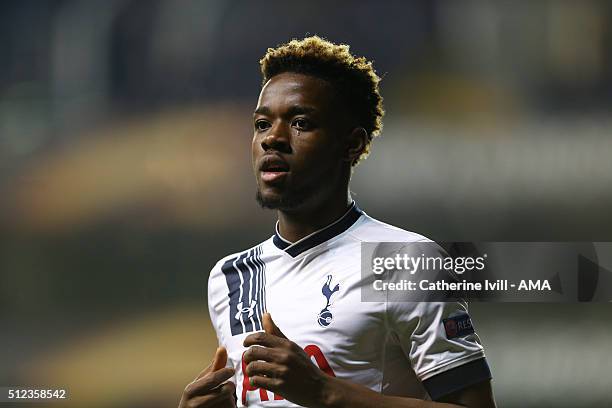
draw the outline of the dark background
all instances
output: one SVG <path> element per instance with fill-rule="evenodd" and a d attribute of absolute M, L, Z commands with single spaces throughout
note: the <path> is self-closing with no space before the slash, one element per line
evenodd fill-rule
<path fill-rule="evenodd" d="M 250 164 L 251 115 L 261 85 L 257 63 L 268 47 L 313 33 L 350 45 L 353 52 L 375 60 L 387 111 L 383 136 L 374 142 L 371 157 L 356 169 L 352 190 L 359 205 L 372 216 L 438 240 L 483 241 L 612 241 L 612 137 L 612 4 L 604 1 L 308 1 L 130 0 L 58 1 L 3 1 L 0 10 L 0 386 L 66 386 L 72 394 L 69 406 L 112 407 L 175 406 L 185 384 L 211 359 L 216 342 L 207 317 L 205 284 L 211 265 L 222 256 L 246 248 L 272 235 L 274 214 L 257 208 Z M 495 390 L 500 407 L 601 406 L 612 404 L 609 387 L 612 308 L 607 304 L 478 304 L 471 307 L 495 377 Z"/>

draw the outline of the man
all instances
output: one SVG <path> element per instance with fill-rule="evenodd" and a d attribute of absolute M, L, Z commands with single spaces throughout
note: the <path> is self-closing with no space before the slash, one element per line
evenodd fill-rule
<path fill-rule="evenodd" d="M 348 190 L 353 167 L 368 154 L 371 141 L 381 130 L 382 100 L 378 90 L 379 78 L 366 58 L 351 55 L 347 45 L 336 45 L 315 36 L 269 49 L 261 62 L 263 85 L 255 112 L 252 156 L 258 191 L 257 199 L 263 207 L 277 210 L 278 220 L 274 236 L 253 248 L 221 259 L 210 273 L 208 290 L 210 314 L 220 345 L 210 366 L 186 387 L 179 407 L 296 407 L 494 407 L 489 368 L 474 330 L 449 336 L 441 321 L 453 316 L 468 316 L 464 302 L 361 302 L 360 246 L 364 242 L 429 242 L 425 237 L 373 220 L 355 205 Z"/>

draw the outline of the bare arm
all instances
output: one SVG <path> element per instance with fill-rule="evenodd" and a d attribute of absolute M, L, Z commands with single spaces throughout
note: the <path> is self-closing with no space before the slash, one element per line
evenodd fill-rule
<path fill-rule="evenodd" d="M 454 408 L 458 407 L 481 408 L 495 408 L 495 404 L 490 381 L 488 380 L 445 396 L 441 402 L 426 401 L 412 398 L 385 396 L 375 392 L 363 386 L 329 376 L 325 381 L 322 406 L 333 408 L 337 407 L 372 408 L 384 407 L 395 408 Z"/>

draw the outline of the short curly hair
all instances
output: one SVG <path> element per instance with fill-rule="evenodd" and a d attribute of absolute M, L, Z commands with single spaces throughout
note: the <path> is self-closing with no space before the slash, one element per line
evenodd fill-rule
<path fill-rule="evenodd" d="M 300 40 L 295 39 L 285 44 L 281 44 L 275 48 L 269 48 L 264 56 L 260 61 L 261 72 L 263 76 L 262 85 L 268 82 L 272 77 L 285 72 L 292 72 L 310 75 L 326 80 L 332 84 L 355 117 L 366 131 L 368 136 L 368 142 L 362 154 L 352 165 L 356 164 L 368 155 L 373 138 L 379 135 L 382 129 L 382 118 L 384 114 L 383 99 L 379 90 L 379 83 L 381 79 L 375 72 L 372 62 L 363 57 L 357 57 L 350 53 L 348 44 L 335 44 L 318 36 L 311 36 Z"/>

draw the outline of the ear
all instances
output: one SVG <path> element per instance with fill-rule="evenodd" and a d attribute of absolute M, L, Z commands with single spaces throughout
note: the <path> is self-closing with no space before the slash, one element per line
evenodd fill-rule
<path fill-rule="evenodd" d="M 346 141 L 345 160 L 352 164 L 359 158 L 365 149 L 367 145 L 368 141 L 368 135 L 366 130 L 362 127 L 358 127 L 353 129 L 347 137 Z"/>

